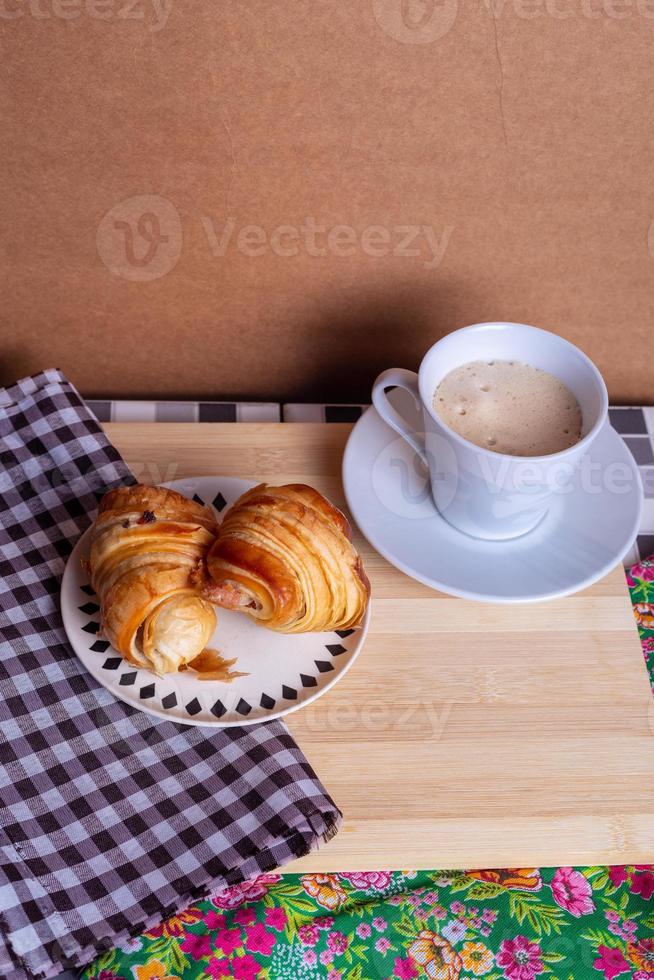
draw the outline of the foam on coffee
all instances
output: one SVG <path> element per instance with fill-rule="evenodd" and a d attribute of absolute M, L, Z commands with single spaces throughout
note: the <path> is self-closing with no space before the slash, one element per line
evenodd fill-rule
<path fill-rule="evenodd" d="M 498 453 L 519 456 L 536 456 L 553 454 L 576 444 L 581 437 L 582 415 L 577 399 L 560 380 L 547 372 L 520 361 L 493 360 L 468 362 L 453 370 L 442 379 L 434 395 L 433 407 L 442 420 L 452 429 L 470 442 Z"/>

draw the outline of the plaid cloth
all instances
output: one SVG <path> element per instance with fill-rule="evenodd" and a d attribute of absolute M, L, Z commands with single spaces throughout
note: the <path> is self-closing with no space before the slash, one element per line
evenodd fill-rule
<path fill-rule="evenodd" d="M 59 609 L 60 580 L 72 546 L 94 517 L 98 498 L 109 487 L 134 481 L 126 466 L 72 386 L 58 371 L 47 371 L 0 392 L 0 940 L 0 978 L 53 977 L 66 968 L 81 966 L 102 950 L 126 940 L 201 897 L 302 856 L 335 833 L 341 816 L 282 723 L 216 731 L 157 720 L 116 700 L 90 677 L 67 644 Z"/>

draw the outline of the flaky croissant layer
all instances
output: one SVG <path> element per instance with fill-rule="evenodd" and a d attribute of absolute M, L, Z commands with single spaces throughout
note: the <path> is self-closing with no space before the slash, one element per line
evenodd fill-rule
<path fill-rule="evenodd" d="M 352 545 L 350 525 L 344 515 L 316 490 L 306 485 L 294 484 L 277 487 L 261 484 L 241 496 L 227 512 L 207 556 L 208 582 L 202 593 L 217 605 L 243 611 L 262 625 L 274 630 L 288 633 L 345 629 L 360 625 L 368 603 L 370 588 L 361 559 Z"/>
<path fill-rule="evenodd" d="M 168 489 L 138 485 L 109 491 L 102 499 L 98 516 L 92 529 L 89 562 L 92 585 L 100 599 L 102 632 L 115 648 L 133 664 L 151 669 L 160 674 L 175 672 L 195 658 L 205 647 L 215 628 L 216 616 L 211 604 L 199 595 L 192 582 L 192 573 L 212 542 L 217 527 L 209 509 Z"/>

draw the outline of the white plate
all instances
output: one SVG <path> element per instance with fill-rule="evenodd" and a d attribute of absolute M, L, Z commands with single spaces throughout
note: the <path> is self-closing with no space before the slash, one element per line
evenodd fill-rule
<path fill-rule="evenodd" d="M 565 595 L 586 587 L 603 577 L 624 557 L 638 533 L 642 507 L 642 487 L 637 466 L 621 437 L 608 425 L 598 436 L 569 494 L 557 494 L 547 515 L 536 529 L 516 540 L 500 542 L 480 541 L 455 530 L 440 516 L 433 503 L 424 468 L 407 443 L 385 424 L 372 407 L 356 423 L 347 445 L 343 463 L 343 481 L 349 508 L 362 533 L 387 560 L 407 574 L 433 588 L 461 597 L 494 602 L 530 602 Z M 408 393 L 397 389 L 390 394 L 398 409 L 419 432 L 423 428 Z"/>
<path fill-rule="evenodd" d="M 61 604 L 64 626 L 74 651 L 95 679 L 121 700 L 152 715 L 185 724 L 221 727 L 250 725 L 281 717 L 319 698 L 343 676 L 359 653 L 368 629 L 370 613 L 369 608 L 361 629 L 327 633 L 279 634 L 257 625 L 244 614 L 217 609 L 218 626 L 209 644 L 227 658 L 237 657 L 235 669 L 249 674 L 229 683 L 200 679 L 188 672 L 160 677 L 147 670 L 136 668 L 124 660 L 107 641 L 99 637 L 99 608 L 80 561 L 88 553 L 89 531 L 80 538 L 69 559 L 62 581 Z M 213 506 L 217 515 L 255 483 L 251 481 L 219 477 L 201 477 L 170 482 L 168 486 L 187 496 Z"/>

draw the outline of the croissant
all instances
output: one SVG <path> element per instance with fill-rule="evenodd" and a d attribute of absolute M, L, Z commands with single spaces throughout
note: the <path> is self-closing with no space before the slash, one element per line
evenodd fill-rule
<path fill-rule="evenodd" d="M 351 528 L 345 516 L 312 487 L 298 484 L 276 487 L 262 484 L 243 494 L 226 514 L 206 558 L 208 581 L 203 594 L 220 606 L 243 611 L 259 623 L 276 631 L 290 633 L 347 629 L 361 624 L 371 590 L 360 559 L 351 542 Z"/>
<path fill-rule="evenodd" d="M 89 566 L 92 585 L 100 599 L 101 631 L 114 647 L 135 666 L 146 667 L 158 674 L 176 672 L 204 649 L 215 627 L 216 618 L 213 606 L 198 594 L 191 581 L 191 573 L 213 540 L 216 524 L 208 508 L 165 488 L 137 485 L 112 490 L 102 498 L 97 519 L 92 527 Z"/>

